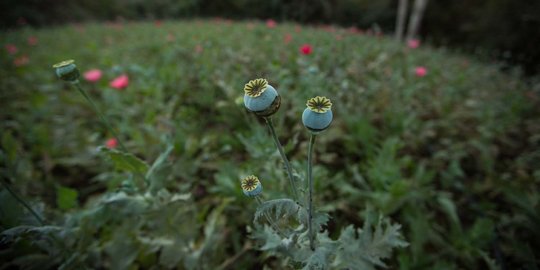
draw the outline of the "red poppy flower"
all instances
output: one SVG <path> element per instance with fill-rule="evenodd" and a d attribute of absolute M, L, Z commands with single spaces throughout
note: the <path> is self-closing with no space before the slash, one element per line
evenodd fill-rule
<path fill-rule="evenodd" d="M 309 44 L 305 44 L 300 47 L 300 52 L 305 55 L 308 55 L 312 53 L 313 49 L 311 45 Z"/>
<path fill-rule="evenodd" d="M 111 138 L 107 140 L 105 146 L 110 149 L 116 148 L 118 144 L 118 142 L 115 138 Z"/>

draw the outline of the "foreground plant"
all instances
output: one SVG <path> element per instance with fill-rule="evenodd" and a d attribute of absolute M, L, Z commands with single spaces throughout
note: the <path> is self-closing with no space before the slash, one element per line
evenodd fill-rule
<path fill-rule="evenodd" d="M 96 104 L 88 94 L 81 86 L 79 81 L 80 73 L 76 65 L 74 60 L 66 60 L 53 65 L 56 75 L 61 79 L 72 84 L 91 106 L 100 119 L 105 128 L 112 134 L 116 143 L 120 146 L 121 154 L 111 150 L 101 149 L 110 155 L 122 159 L 127 166 L 132 167 L 134 172 L 138 177 L 139 181 L 135 180 L 138 189 L 142 191 L 149 182 L 142 172 L 139 165 L 140 162 L 135 161 L 136 158 L 130 154 L 120 138 L 108 120 Z"/>
<path fill-rule="evenodd" d="M 292 266 L 304 269 L 374 269 L 378 266 L 385 267 L 383 259 L 390 257 L 394 248 L 408 246 L 406 242 L 401 239 L 400 225 L 391 223 L 380 215 L 377 220 L 373 220 L 373 211 L 367 209 L 363 229 L 356 229 L 351 225 L 342 230 L 341 234 L 336 240 L 329 237 L 329 232 L 324 229 L 330 217 L 326 214 L 314 210 L 313 200 L 315 191 L 312 171 L 313 163 L 313 151 L 316 137 L 330 126 L 333 119 L 332 102 L 327 97 L 317 96 L 306 101 L 307 106 L 302 115 L 302 123 L 308 129 L 310 136 L 307 159 L 307 193 L 303 192 L 304 198 L 299 198 L 292 172 L 292 168 L 280 144 L 269 116 L 276 112 L 281 100 L 275 89 L 269 85 L 265 79 L 256 79 L 247 83 L 244 89 L 245 93 L 244 102 L 247 109 L 257 115 L 264 117 L 280 154 L 286 166 L 294 199 L 284 198 L 265 201 L 261 198 L 262 194 L 262 186 L 255 176 L 244 178 L 241 185 L 245 194 L 250 197 L 255 197 L 259 204 L 254 216 L 255 228 L 252 232 L 252 237 L 261 242 L 261 250 L 280 255 L 292 260 Z M 263 216 L 266 220 L 269 226 L 260 220 Z"/>

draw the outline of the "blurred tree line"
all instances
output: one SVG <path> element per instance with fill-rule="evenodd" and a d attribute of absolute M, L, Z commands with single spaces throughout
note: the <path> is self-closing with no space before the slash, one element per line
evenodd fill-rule
<path fill-rule="evenodd" d="M 55 0 L 2 0 L 0 4 L 0 22 L 3 29 L 29 24 L 33 26 L 45 26 L 64 23 L 94 20 L 137 19 L 169 19 L 201 17 L 224 17 L 234 19 L 269 18 L 307 23 L 319 23 L 380 29 L 385 32 L 394 32 L 398 4 L 398 0 L 269 0 L 265 1 L 251 0 L 80 0 L 73 1 Z M 492 0 L 429 0 L 420 29 L 421 37 L 435 44 L 458 48 L 494 59 L 503 60 L 507 63 L 520 65 L 527 75 L 540 74 L 540 1 Z"/>

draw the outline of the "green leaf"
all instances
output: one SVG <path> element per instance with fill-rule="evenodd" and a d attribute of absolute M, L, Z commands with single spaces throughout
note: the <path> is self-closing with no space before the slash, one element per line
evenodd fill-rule
<path fill-rule="evenodd" d="M 254 216 L 254 222 L 258 225 L 258 220 L 265 215 L 273 216 L 273 218 L 277 220 L 294 216 L 299 216 L 299 212 L 302 208 L 294 201 L 290 199 L 277 199 L 263 202 L 257 209 Z M 305 220 L 298 220 L 301 222 L 305 222 Z"/>
<path fill-rule="evenodd" d="M 58 186 L 56 192 L 56 202 L 58 207 L 63 210 L 67 210 L 78 206 L 78 202 L 77 200 L 78 194 L 77 190 L 70 188 L 66 187 Z"/>
<path fill-rule="evenodd" d="M 322 270 L 329 269 L 329 265 L 328 258 L 332 251 L 325 247 L 318 247 L 307 260 L 305 266 L 301 269 L 304 270 Z"/>
<path fill-rule="evenodd" d="M 338 248 L 336 256 L 333 266 L 337 269 L 343 268 L 365 270 L 374 270 L 376 266 L 382 267 L 386 267 L 382 260 L 391 256 L 393 248 L 409 246 L 407 242 L 401 240 L 401 235 L 399 231 L 402 226 L 390 224 L 387 220 L 383 223 L 382 219 L 380 219 L 373 232 L 369 220 L 365 221 L 363 229 L 356 229 L 351 225 L 343 230 L 338 240 Z"/>
<path fill-rule="evenodd" d="M 154 162 L 148 171 L 146 175 L 146 177 L 151 180 L 157 170 L 159 170 L 164 164 L 164 163 L 167 159 L 167 158 L 170 154 L 174 148 L 174 146 L 172 145 L 168 145 L 165 151 L 162 153 L 160 155 Z"/>
<path fill-rule="evenodd" d="M 117 170 L 128 171 L 134 173 L 140 173 L 145 174 L 148 169 L 148 165 L 143 161 L 134 155 L 130 153 L 126 153 L 115 149 L 110 149 L 105 147 L 101 147 L 98 149 L 102 152 L 107 154 L 113 162 L 114 165 Z"/>
<path fill-rule="evenodd" d="M 454 226 L 460 230 L 461 230 L 461 226 L 456 207 L 454 203 L 451 199 L 449 194 L 444 194 L 444 193 L 439 195 L 437 199 L 443 210 L 447 215 Z"/>

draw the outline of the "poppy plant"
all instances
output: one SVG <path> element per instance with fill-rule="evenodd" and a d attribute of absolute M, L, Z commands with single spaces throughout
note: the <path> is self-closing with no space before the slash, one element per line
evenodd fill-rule
<path fill-rule="evenodd" d="M 418 77 L 425 77 L 423 76 L 427 75 L 427 70 L 426 68 L 422 66 L 419 66 L 415 68 L 415 75 Z"/>
<path fill-rule="evenodd" d="M 118 143 L 117 139 L 113 138 L 111 138 L 106 141 L 105 146 L 110 149 L 116 148 L 118 144 Z"/>
<path fill-rule="evenodd" d="M 112 81 L 110 83 L 110 87 L 120 90 L 125 88 L 127 87 L 129 83 L 129 79 L 127 75 L 125 74 L 122 75 L 116 78 Z"/>
<path fill-rule="evenodd" d="M 270 19 L 266 21 L 266 24 L 268 28 L 273 28 L 277 25 L 276 21 L 272 20 L 274 19 Z"/>
<path fill-rule="evenodd" d="M 420 40 L 416 39 L 410 39 L 412 40 L 408 40 L 407 45 L 409 48 L 414 49 L 419 47 L 420 45 Z"/>
<path fill-rule="evenodd" d="M 85 79 L 86 80 L 90 82 L 96 82 L 101 79 L 102 75 L 102 74 L 101 70 L 97 69 L 94 69 L 86 71 L 83 75 Z"/>
<path fill-rule="evenodd" d="M 12 55 L 17 53 L 18 51 L 17 47 L 15 45 L 11 44 L 6 44 L 5 47 L 6 51 L 10 54 Z"/>
<path fill-rule="evenodd" d="M 305 55 L 308 55 L 312 53 L 313 51 L 313 49 L 311 45 L 309 44 L 305 44 L 300 47 L 300 52 Z"/>

